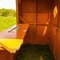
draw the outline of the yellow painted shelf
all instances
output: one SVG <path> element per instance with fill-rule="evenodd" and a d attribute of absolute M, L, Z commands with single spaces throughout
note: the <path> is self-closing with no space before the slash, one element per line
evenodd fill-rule
<path fill-rule="evenodd" d="M 16 53 L 16 51 L 20 49 L 20 48 L 23 43 L 23 39 L 0 39 L 0 45 L 11 53 Z"/>

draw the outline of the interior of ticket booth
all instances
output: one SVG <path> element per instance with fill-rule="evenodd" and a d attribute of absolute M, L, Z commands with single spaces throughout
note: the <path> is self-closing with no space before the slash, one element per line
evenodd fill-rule
<path fill-rule="evenodd" d="M 16 23 L 17 21 L 16 26 L 13 26 L 7 29 L 0 34 L 0 39 L 1 37 L 0 44 L 1 42 L 0 56 L 0 60 L 9 60 L 7 59 L 12 60 L 60 60 L 60 16 L 59 18 L 60 14 L 60 0 L 16 0 Z M 14 48 L 11 48 L 13 45 L 15 50 L 12 49 Z M 15 45 L 12 43 L 15 42 Z M 1 41 L 2 40 L 4 41 Z M 20 47 L 17 47 L 18 46 Z"/>

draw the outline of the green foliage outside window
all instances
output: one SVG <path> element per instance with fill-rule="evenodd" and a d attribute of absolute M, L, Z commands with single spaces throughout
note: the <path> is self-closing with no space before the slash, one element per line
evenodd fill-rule
<path fill-rule="evenodd" d="M 3 8 L 4 9 L 0 9 L 0 16 L 4 16 L 4 17 L 8 16 L 12 16 L 15 17 L 16 15 L 16 11 L 11 9 L 7 9 Z"/>

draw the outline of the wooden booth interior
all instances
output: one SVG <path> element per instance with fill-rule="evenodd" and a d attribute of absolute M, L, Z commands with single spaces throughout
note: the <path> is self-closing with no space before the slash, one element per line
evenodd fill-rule
<path fill-rule="evenodd" d="M 49 45 L 50 48 L 53 53 L 53 55 L 57 58 L 55 59 L 60 60 L 60 56 L 59 58 L 60 54 L 60 36 L 59 38 L 60 34 L 60 16 L 59 18 L 60 14 L 60 10 L 59 12 L 60 8 L 60 1 L 58 0 L 17 0 L 17 23 L 21 24 L 25 23 L 24 24 L 26 23 L 29 24 L 29 27 L 26 35 L 24 39 L 24 43 L 27 44 L 32 44 L 45 45 Z"/>
<path fill-rule="evenodd" d="M 12 37 L 16 39 L 15 34 L 16 35 L 17 35 L 18 38 L 17 39 L 19 38 L 23 39 L 24 43 L 25 44 L 30 45 L 28 44 L 35 45 L 39 45 L 37 46 L 42 45 L 48 45 L 55 59 L 56 60 L 60 60 L 60 16 L 59 18 L 60 14 L 60 10 L 59 12 L 60 8 L 60 0 L 16 0 L 16 20 L 17 24 L 15 25 L 24 24 L 28 24 L 29 26 L 29 27 L 26 25 L 21 25 L 22 27 L 22 29 L 17 31 L 18 34 L 12 33 L 12 34 L 11 36 L 10 33 L 5 32 L 5 37 L 7 34 L 9 38 L 10 35 L 10 38 Z M 13 57 L 14 56 L 16 55 L 14 54 L 12 54 L 2 49 L 0 51 L 0 60 L 14 60 Z M 25 29 L 27 29 L 27 32 L 25 33 L 22 32 L 23 27 Z M 40 59 L 43 60 L 45 59 Z M 23 37 L 24 35 L 24 39 Z"/>

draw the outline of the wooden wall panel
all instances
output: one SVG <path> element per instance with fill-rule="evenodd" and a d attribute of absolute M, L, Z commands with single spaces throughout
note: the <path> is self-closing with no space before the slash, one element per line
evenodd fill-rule
<path fill-rule="evenodd" d="M 59 15 L 59 20 L 58 23 L 59 21 L 58 25 L 60 28 L 60 12 Z"/>
<path fill-rule="evenodd" d="M 52 52 L 55 58 L 55 60 L 60 60 L 60 29 L 57 27 L 51 24 L 50 29 L 50 38 L 49 45 Z"/>
<path fill-rule="evenodd" d="M 49 9 L 49 3 L 51 3 L 47 0 L 38 0 L 38 12 L 47 12 Z"/>
<path fill-rule="evenodd" d="M 22 19 L 20 19 L 20 23 L 23 18 L 24 21 L 22 22 L 30 24 L 35 24 L 36 22 L 36 0 L 21 0 L 21 6 L 20 13 L 21 11 L 20 16 Z"/>
<path fill-rule="evenodd" d="M 24 39 L 24 43 L 27 44 L 35 44 L 35 38 L 34 40 L 36 33 L 36 25 L 30 25 L 26 34 Z"/>
<path fill-rule="evenodd" d="M 43 33 L 45 33 L 44 30 L 46 30 L 46 28 L 47 26 L 44 26 L 44 25 L 48 25 L 48 22 L 49 22 L 49 9 L 50 9 L 50 0 L 21 0 L 21 10 L 20 11 L 21 13 L 20 13 L 19 17 L 22 17 L 25 23 L 27 23 L 30 24 L 30 26 L 25 37 L 25 36 L 24 43 L 30 43 L 30 44 L 48 44 L 47 36 L 48 35 L 46 31 L 46 34 L 43 36 Z M 43 24 L 40 26 L 39 24 Z M 35 23 L 36 25 L 34 25 Z M 32 24 L 32 25 L 31 24 Z M 37 38 L 38 37 L 38 38 Z"/>
<path fill-rule="evenodd" d="M 56 46 L 56 60 L 60 60 L 60 28 L 58 28 L 57 31 L 57 35 Z"/>
<path fill-rule="evenodd" d="M 21 0 L 21 6 L 19 6 L 20 8 L 19 16 L 22 17 L 25 22 L 24 23 L 28 23 L 28 24 L 35 24 L 37 20 L 37 22 L 39 24 L 39 23 L 46 24 L 47 21 L 49 21 L 49 19 L 48 19 L 49 16 L 48 16 L 49 15 L 49 9 L 50 9 L 50 0 L 49 1 L 48 0 Z M 20 18 L 20 22 L 22 22 Z M 38 14 L 36 15 L 36 14 Z M 44 17 L 42 18 L 42 17 Z M 38 19 L 36 20 L 36 19 Z M 43 21 L 44 20 L 44 22 Z M 33 17 L 33 18 L 32 18 Z M 29 19 L 28 18 L 29 18 Z"/>
<path fill-rule="evenodd" d="M 56 53 L 57 55 L 57 60 L 60 60 L 60 28 L 57 33 L 57 45 L 56 43 L 57 47 L 56 46 L 57 49 Z"/>
<path fill-rule="evenodd" d="M 56 54 L 57 55 L 56 59 L 59 60 L 60 60 L 60 0 L 59 1 L 59 12 L 58 10 L 59 14 L 59 18 L 58 25 L 59 28 L 57 30 L 57 43 L 56 46 L 57 44 L 56 49 L 57 49 Z"/>
<path fill-rule="evenodd" d="M 59 19 L 58 23 L 59 21 L 58 25 L 60 28 L 60 0 L 59 1 L 59 12 L 58 10 L 59 14 L 58 12 L 59 16 L 58 15 Z"/>
<path fill-rule="evenodd" d="M 50 5 L 50 1 L 46 0 L 45 1 L 43 0 L 38 0 L 38 6 L 37 4 L 38 8 L 37 6 L 37 13 L 38 11 L 37 16 L 37 24 L 47 24 L 49 20 L 49 13 Z"/>
<path fill-rule="evenodd" d="M 36 12 L 36 0 L 22 0 L 21 5 L 22 3 L 22 9 L 21 7 L 23 13 L 24 12 L 29 12 L 27 11 L 31 12 L 35 12 L 34 11 Z"/>
<path fill-rule="evenodd" d="M 54 16 L 56 12 L 57 11 L 59 10 L 59 7 L 58 0 L 54 0 L 54 3 L 52 5 L 52 10 L 51 8 L 52 11 L 51 16 L 52 20 L 51 18 L 51 23 L 57 26 L 58 18 L 58 12 L 55 17 Z M 54 8 L 56 7 L 57 9 Z M 55 13 L 54 12 L 55 9 Z"/>
<path fill-rule="evenodd" d="M 49 23 L 49 16 L 48 12 L 46 13 L 37 13 L 37 24 L 45 24 Z"/>
<path fill-rule="evenodd" d="M 59 3 L 60 5 L 59 0 L 53 0 L 52 4 L 53 2 L 52 6 L 51 13 L 51 21 L 49 22 L 51 22 L 49 26 L 50 31 L 48 32 L 50 32 L 49 35 L 50 33 L 49 39 L 50 37 L 49 41 L 50 39 L 49 44 L 50 48 L 55 58 L 55 60 L 60 60 L 60 51 L 59 47 L 60 49 L 59 43 L 60 45 L 60 40 L 59 42 L 60 38 L 59 35 L 60 37 L 60 32 L 58 28 L 60 27 L 58 27 L 59 25 Z M 54 16 L 54 12 L 53 14 L 54 10 L 55 7 L 57 7 L 58 12 L 56 16 L 55 18 Z M 56 9 L 55 12 L 56 14 Z"/>
<path fill-rule="evenodd" d="M 24 43 L 27 44 L 35 44 L 44 45 L 48 44 L 48 36 L 47 38 L 48 35 L 46 27 L 48 28 L 48 26 L 44 26 L 38 25 L 36 28 L 36 25 L 30 25 L 30 26 L 24 39 Z"/>
<path fill-rule="evenodd" d="M 47 31 L 48 26 L 44 26 L 49 24 L 49 14 L 50 4 L 50 0 L 49 1 L 47 0 L 38 0 L 37 3 L 38 1 L 37 6 L 38 6 L 37 9 L 37 21 L 36 19 L 37 23 L 36 21 L 37 25 L 37 36 L 36 34 L 37 38 L 35 38 L 39 41 L 35 41 L 39 44 L 44 44 L 44 45 L 48 44 L 48 29 Z M 42 24 L 42 25 L 41 26 L 41 24 Z"/>
<path fill-rule="evenodd" d="M 52 18 L 51 23 L 57 26 L 58 14 L 57 15 L 54 19 L 54 17 L 53 13 L 55 6 L 53 8 L 52 14 Z"/>
<path fill-rule="evenodd" d="M 50 27 L 50 39 L 49 44 L 50 48 L 53 53 L 54 56 L 56 56 L 56 44 L 57 36 L 56 38 L 57 35 L 56 34 L 57 30 L 56 32 L 56 27 L 55 26 L 51 24 Z"/>
<path fill-rule="evenodd" d="M 22 17 L 25 21 L 26 23 L 31 24 L 36 24 L 36 13 L 24 13 L 23 12 Z"/>
<path fill-rule="evenodd" d="M 15 22 L 19 23 L 19 10 L 20 12 L 19 7 L 19 3 L 20 5 L 19 0 L 16 0 L 16 19 L 17 21 Z M 20 1 L 21 1 L 22 0 L 20 0 Z"/>
<path fill-rule="evenodd" d="M 28 23 L 28 24 L 38 24 L 34 26 L 34 25 L 30 25 L 29 29 L 28 29 L 27 35 L 25 36 L 25 40 L 24 39 L 25 43 L 31 43 L 31 44 L 48 44 L 48 39 L 47 36 L 49 35 L 47 33 L 46 27 L 48 27 L 48 26 L 44 26 L 44 24 L 48 25 L 49 22 L 49 8 L 50 8 L 49 1 L 47 0 L 45 1 L 45 0 L 39 0 L 38 1 L 36 0 L 34 1 L 33 0 L 29 2 L 28 6 L 26 8 L 25 7 L 23 11 L 22 17 L 25 20 L 26 23 Z M 46 30 L 46 34 L 43 36 L 44 30 Z M 31 4 L 32 6 L 29 6 L 29 4 Z M 41 26 L 39 24 L 43 24 Z M 30 3 L 30 2 L 32 2 L 32 3 Z M 32 4 L 33 3 L 33 5 Z M 38 7 L 36 8 L 36 7 Z M 36 9 L 34 10 L 34 9 Z M 35 10 L 37 10 L 35 11 Z M 34 30 L 34 29 L 36 29 Z M 33 1 L 33 2 L 32 1 Z M 25 3 L 25 2 L 24 2 Z M 27 4 L 27 3 L 26 3 Z M 29 6 L 29 7 L 28 6 Z M 33 6 L 34 6 L 34 7 Z M 33 7 L 33 8 L 32 7 Z M 25 10 L 25 11 L 24 11 Z M 31 10 L 32 10 L 32 11 Z M 31 36 L 30 36 L 31 35 Z"/>
<path fill-rule="evenodd" d="M 36 34 L 37 38 L 36 36 L 37 42 L 36 40 L 37 43 L 43 45 L 41 44 L 45 45 L 43 44 L 48 44 L 48 40 L 46 39 L 48 39 L 47 30 L 48 26 L 45 26 L 37 25 L 37 36 Z"/>

